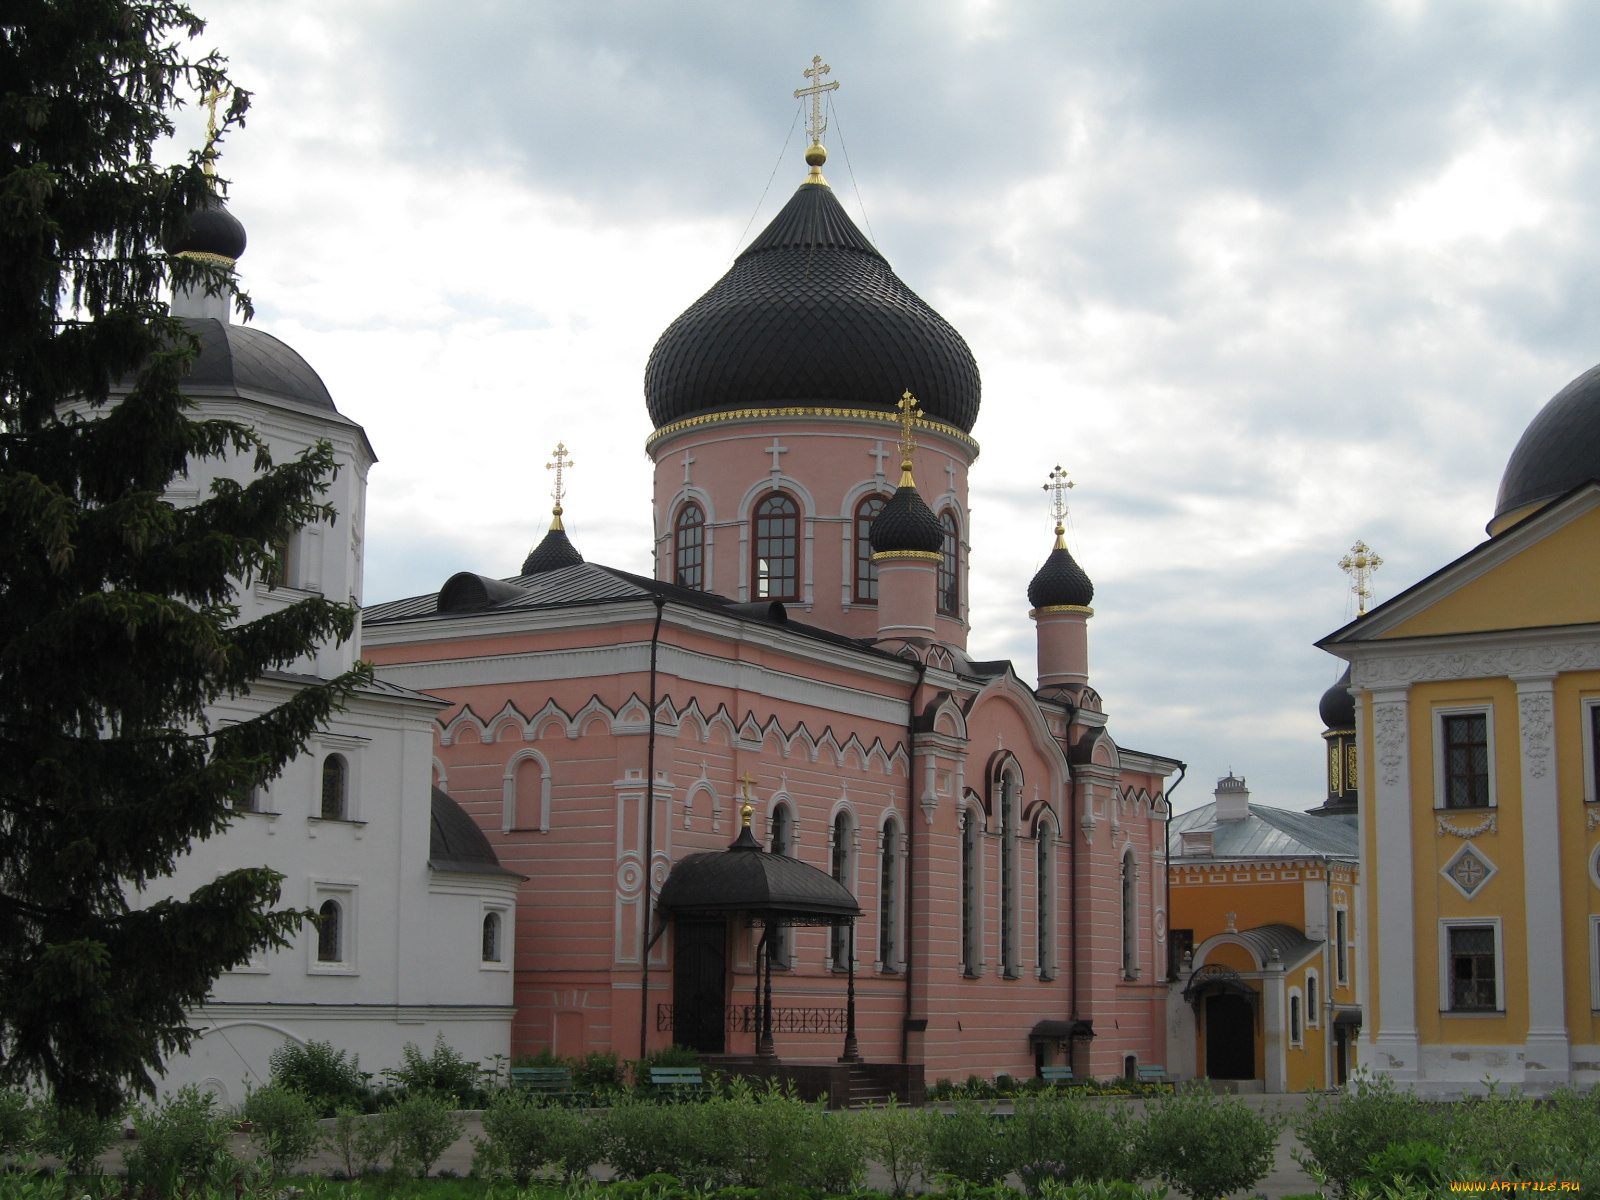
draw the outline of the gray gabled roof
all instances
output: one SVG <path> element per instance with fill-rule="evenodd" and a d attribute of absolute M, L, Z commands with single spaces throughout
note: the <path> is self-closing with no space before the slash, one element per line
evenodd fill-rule
<path fill-rule="evenodd" d="M 1169 858 L 1172 863 L 1245 858 L 1274 859 L 1317 856 L 1356 860 L 1359 856 L 1356 816 L 1350 814 L 1321 816 L 1251 803 L 1248 816 L 1244 820 L 1217 822 L 1214 802 L 1174 816 L 1170 825 Z M 1183 855 L 1183 832 L 1212 831 L 1214 848 L 1209 855 Z"/>

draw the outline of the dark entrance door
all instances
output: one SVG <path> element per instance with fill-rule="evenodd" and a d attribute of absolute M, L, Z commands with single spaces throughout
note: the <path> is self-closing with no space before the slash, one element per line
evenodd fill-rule
<path fill-rule="evenodd" d="M 1209 994 L 1205 1000 L 1206 1049 L 1206 1076 L 1215 1079 L 1247 1080 L 1256 1078 L 1254 1051 L 1255 1047 L 1254 1012 L 1250 1001 L 1236 993 Z"/>
<path fill-rule="evenodd" d="M 1347 1056 L 1348 1052 L 1348 1027 L 1336 1025 L 1334 1031 L 1334 1056 L 1335 1062 L 1334 1071 L 1335 1075 L 1334 1084 L 1342 1087 L 1347 1082 L 1348 1066 Z"/>
<path fill-rule="evenodd" d="M 704 1053 L 722 1053 L 725 1047 L 726 954 L 726 925 L 724 920 L 680 921 L 674 923 L 674 1042 Z"/>

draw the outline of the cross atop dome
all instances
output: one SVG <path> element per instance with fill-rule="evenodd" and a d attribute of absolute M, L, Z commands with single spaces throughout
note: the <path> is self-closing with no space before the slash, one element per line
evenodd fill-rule
<path fill-rule="evenodd" d="M 575 465 L 570 459 L 569 453 L 563 443 L 559 443 L 552 455 L 554 461 L 547 463 L 546 468 L 555 471 L 555 483 L 551 493 L 554 503 L 552 529 L 564 529 L 561 519 L 563 508 L 561 502 L 565 494 L 564 471 Z"/>
<path fill-rule="evenodd" d="M 916 486 L 912 476 L 913 464 L 912 455 L 916 448 L 914 425 L 921 416 L 920 403 L 910 391 L 906 390 L 896 405 L 902 432 L 900 443 L 902 454 L 902 475 L 898 487 Z"/>
<path fill-rule="evenodd" d="M 1055 523 L 1056 549 L 1065 549 L 1064 524 L 1067 513 L 1065 491 L 1075 486 L 1062 466 L 1057 464 L 1049 476 L 1050 483 L 1045 484 L 1043 490 L 1053 494 L 1051 512 Z"/>

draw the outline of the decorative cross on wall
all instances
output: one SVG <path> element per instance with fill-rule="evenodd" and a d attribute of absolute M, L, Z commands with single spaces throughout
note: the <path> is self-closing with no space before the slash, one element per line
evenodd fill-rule
<path fill-rule="evenodd" d="M 684 469 L 684 484 L 688 486 L 691 482 L 691 465 L 698 460 L 686 451 L 684 455 L 683 463 Z"/>
<path fill-rule="evenodd" d="M 765 452 L 772 454 L 772 464 L 771 471 L 775 475 L 781 471 L 780 459 L 781 455 L 788 452 L 789 448 L 781 444 L 780 440 L 775 436 L 771 445 L 765 448 Z"/>
<path fill-rule="evenodd" d="M 809 97 L 811 102 L 811 111 L 807 126 L 807 133 L 811 144 L 820 144 L 827 126 L 822 109 L 822 95 L 838 89 L 841 84 L 837 81 L 822 83 L 821 78 L 831 72 L 831 66 L 822 63 L 820 56 L 814 56 L 811 68 L 803 71 L 803 76 L 812 81 L 810 86 L 794 90 L 794 96 L 798 99 Z"/>
<path fill-rule="evenodd" d="M 884 449 L 883 441 L 877 440 L 873 450 L 868 450 L 867 454 L 876 460 L 875 475 L 881 479 L 885 474 L 884 465 L 884 459 L 890 456 L 890 452 Z"/>

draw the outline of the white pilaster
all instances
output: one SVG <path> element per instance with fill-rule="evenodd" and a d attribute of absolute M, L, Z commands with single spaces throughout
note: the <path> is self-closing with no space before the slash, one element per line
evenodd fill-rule
<path fill-rule="evenodd" d="M 1416 1017 L 1413 822 L 1409 753 L 1409 685 L 1372 692 L 1374 769 L 1374 792 L 1366 815 L 1374 824 L 1376 846 L 1372 863 L 1363 863 L 1363 874 L 1377 901 L 1376 947 L 1378 1011 L 1371 1066 L 1401 1082 L 1415 1082 L 1419 1077 L 1419 1055 Z M 1431 791 L 1426 803 L 1432 809 Z"/>
<path fill-rule="evenodd" d="M 1525 1051 L 1525 1081 L 1530 1084 L 1561 1085 L 1570 1082 L 1570 1059 L 1565 1007 L 1563 918 L 1560 874 L 1554 867 L 1560 862 L 1559 803 L 1554 747 L 1553 697 L 1554 674 L 1511 676 L 1517 685 L 1520 751 L 1526 919 L 1524 938 L 1529 1002 L 1529 1026 Z M 1508 944 L 1504 957 L 1509 959 L 1516 949 Z"/>
<path fill-rule="evenodd" d="M 1272 1094 L 1281 1094 L 1287 1091 L 1287 1066 L 1286 1057 L 1288 1038 L 1285 1022 L 1286 1001 L 1285 968 L 1281 962 L 1273 961 L 1268 963 L 1262 977 L 1263 997 L 1263 1068 L 1264 1092 Z"/>

